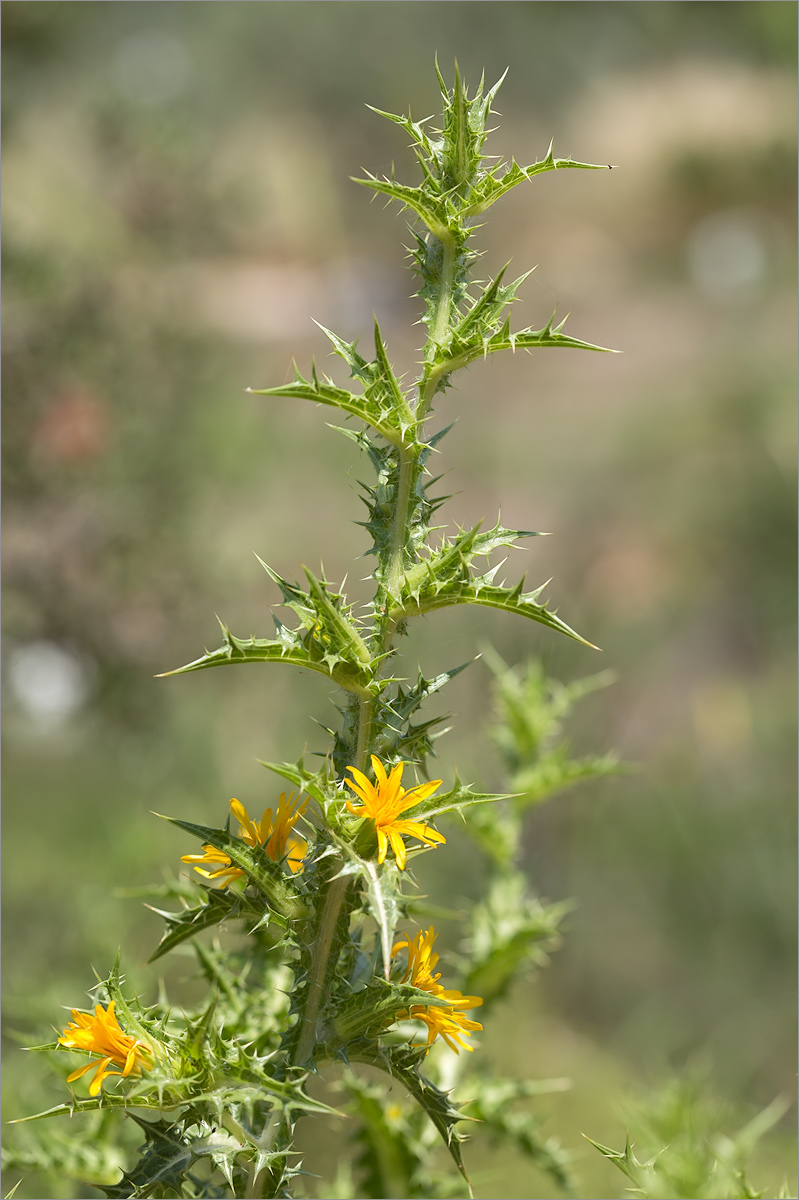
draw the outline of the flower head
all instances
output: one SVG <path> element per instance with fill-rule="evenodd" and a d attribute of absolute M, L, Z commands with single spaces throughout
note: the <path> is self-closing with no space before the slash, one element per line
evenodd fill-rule
<path fill-rule="evenodd" d="M 277 810 L 273 820 L 272 808 L 266 809 L 260 821 L 253 821 L 242 804 L 236 799 L 230 800 L 230 808 L 240 825 L 239 837 L 250 847 L 262 846 L 269 858 L 276 862 L 282 860 L 288 849 L 288 863 L 291 871 L 295 874 L 302 871 L 302 861 L 308 846 L 304 838 L 294 832 L 294 826 L 307 807 L 307 801 L 293 809 L 294 794 L 281 793 Z M 228 855 L 213 846 L 205 844 L 201 855 L 191 854 L 182 856 L 181 861 L 193 864 L 196 871 L 208 879 L 220 879 L 222 889 L 235 879 L 246 877 L 246 873 L 234 865 Z M 214 871 L 206 871 L 200 864 L 216 867 Z"/>
<path fill-rule="evenodd" d="M 67 1083 L 72 1082 L 94 1068 L 95 1073 L 89 1087 L 90 1095 L 94 1097 L 101 1091 L 103 1081 L 107 1076 L 120 1075 L 125 1078 L 132 1074 L 140 1074 L 142 1067 L 149 1069 L 153 1064 L 153 1049 L 149 1044 L 125 1034 L 120 1027 L 114 1011 L 115 1004 L 112 1000 L 106 1010 L 100 1005 L 95 1006 L 94 1015 L 72 1010 L 72 1018 L 58 1039 L 59 1043 L 69 1048 L 100 1055 L 99 1064 L 92 1061 L 67 1076 Z M 122 1072 L 110 1069 L 111 1063 L 122 1068 Z"/>
<path fill-rule="evenodd" d="M 379 848 L 378 863 L 384 863 L 389 842 L 398 867 L 404 869 L 406 858 L 406 849 L 403 836 L 412 836 L 431 846 L 437 843 L 444 843 L 446 839 L 429 826 L 420 821 L 400 819 L 400 814 L 433 794 L 443 781 L 438 780 L 423 784 L 407 791 L 400 786 L 404 764 L 398 763 L 387 778 L 385 768 L 376 756 L 370 756 L 377 783 L 373 785 L 362 772 L 350 765 L 347 769 L 353 773 L 354 781 L 346 780 L 347 784 L 363 802 L 356 808 L 348 799 L 347 806 L 353 814 L 370 818 L 375 824 Z"/>
<path fill-rule="evenodd" d="M 472 1030 L 482 1030 L 482 1025 L 465 1017 L 462 1011 L 480 1006 L 483 1002 L 480 997 L 466 996 L 456 989 L 446 990 L 439 983 L 440 973 L 432 974 L 440 956 L 432 950 L 436 935 L 432 925 L 429 930 L 419 934 L 412 940 L 407 935 L 393 946 L 392 959 L 400 949 L 408 949 L 408 966 L 402 982 L 409 982 L 417 988 L 447 1001 L 447 1005 L 415 1005 L 399 1015 L 422 1021 L 428 1026 L 428 1051 L 439 1034 L 455 1052 L 459 1053 L 460 1045 L 471 1052 L 474 1048 L 462 1039 L 469 1036 Z"/>

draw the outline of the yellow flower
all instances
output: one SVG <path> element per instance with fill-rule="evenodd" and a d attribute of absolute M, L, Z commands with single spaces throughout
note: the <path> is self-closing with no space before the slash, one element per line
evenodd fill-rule
<path fill-rule="evenodd" d="M 447 1001 L 447 1006 L 432 1006 L 416 1005 L 397 1015 L 423 1021 L 428 1027 L 428 1051 L 439 1034 L 455 1052 L 459 1054 L 459 1045 L 472 1052 L 474 1048 L 462 1039 L 469 1036 L 472 1030 L 482 1030 L 482 1025 L 465 1017 L 462 1011 L 480 1006 L 483 1002 L 480 997 L 466 996 L 456 989 L 446 990 L 439 983 L 440 973 L 432 974 L 440 956 L 432 950 L 436 935 L 433 926 L 424 933 L 420 933 L 412 940 L 407 935 L 392 948 L 392 958 L 404 947 L 408 952 L 408 966 L 402 982 L 410 982 L 418 988 Z"/>
<path fill-rule="evenodd" d="M 354 815 L 370 817 L 375 823 L 379 849 L 378 862 L 384 863 L 389 841 L 399 869 L 405 869 L 406 849 L 403 836 L 412 836 L 430 846 L 446 842 L 445 838 L 423 822 L 399 818 L 400 814 L 433 794 L 443 781 L 439 780 L 420 785 L 408 791 L 400 787 L 404 764 L 398 763 L 387 778 L 384 767 L 377 757 L 370 756 L 377 783 L 373 784 L 355 767 L 349 766 L 355 781 L 346 780 L 347 784 L 363 802 L 357 809 L 348 799 L 347 806 Z"/>
<path fill-rule="evenodd" d="M 281 793 L 277 811 L 273 819 L 272 808 L 266 809 L 260 821 L 253 821 L 242 804 L 236 799 L 230 800 L 230 809 L 241 825 L 239 837 L 250 847 L 262 846 L 269 858 L 276 862 L 282 860 L 288 848 L 288 864 L 293 874 L 303 871 L 302 860 L 307 850 L 307 841 L 294 832 L 294 825 L 307 808 L 307 801 L 293 809 L 294 794 Z M 205 844 L 201 855 L 191 854 L 182 856 L 181 861 L 193 864 L 196 871 L 208 879 L 220 879 L 222 889 L 237 878 L 246 878 L 246 873 L 234 865 L 228 855 L 213 846 Z M 207 872 L 199 863 L 218 868 Z"/>
<path fill-rule="evenodd" d="M 139 1074 L 142 1067 L 149 1069 L 153 1064 L 153 1050 L 151 1046 L 124 1033 L 119 1026 L 114 1010 L 115 1005 L 112 1000 L 106 1009 L 99 1005 L 95 1006 L 94 1015 L 72 1010 L 72 1021 L 68 1024 L 57 1041 L 68 1048 L 101 1055 L 100 1063 L 91 1062 L 71 1073 L 66 1079 L 69 1084 L 95 1067 L 95 1073 L 89 1087 L 90 1095 L 94 1097 L 101 1091 L 103 1081 L 107 1076 L 120 1075 L 125 1078 L 132 1074 Z M 122 1068 L 122 1072 L 109 1069 L 112 1063 Z"/>

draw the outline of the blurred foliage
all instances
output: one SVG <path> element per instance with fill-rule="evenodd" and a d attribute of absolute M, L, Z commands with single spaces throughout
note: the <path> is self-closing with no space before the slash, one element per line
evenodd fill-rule
<path fill-rule="evenodd" d="M 543 895 L 577 899 L 561 949 L 536 989 L 505 997 L 514 1063 L 561 1055 L 542 1069 L 575 1076 L 575 1089 L 559 1098 L 558 1132 L 581 1128 L 609 1146 L 623 1141 L 606 1103 L 644 1063 L 668 1069 L 707 1047 L 720 1092 L 761 1107 L 795 1086 L 795 407 L 796 5 L 780 3 L 425 3 L 371 3 L 82 4 L 6 0 L 3 6 L 3 172 L 5 988 L 7 1025 L 35 1038 L 108 967 L 120 942 L 145 961 L 157 940 L 156 920 L 108 888 L 149 883 L 181 854 L 180 835 L 155 824 L 149 809 L 212 815 L 232 794 L 263 808 L 263 773 L 254 760 L 317 747 L 308 717 L 327 722 L 326 697 L 316 680 L 151 679 L 216 641 L 215 608 L 238 629 L 261 626 L 271 594 L 250 550 L 292 573 L 298 545 L 337 579 L 364 543 L 344 518 L 361 516 L 339 481 L 355 454 L 316 417 L 244 393 L 328 353 L 311 317 L 356 336 L 376 312 L 397 361 L 415 356 L 396 331 L 410 311 L 399 266 L 402 222 L 393 256 L 382 209 L 345 180 L 368 162 L 390 171 L 394 148 L 362 100 L 419 117 L 434 109 L 428 59 L 457 60 L 468 79 L 509 71 L 502 106 L 534 158 L 548 143 L 618 165 L 604 194 L 588 179 L 567 193 L 549 178 L 526 200 L 507 200 L 501 239 L 488 243 L 487 273 L 507 244 L 541 264 L 524 291 L 530 318 L 573 308 L 585 337 L 626 351 L 607 363 L 477 364 L 453 398 L 452 491 L 465 488 L 475 522 L 503 502 L 503 522 L 556 532 L 529 551 L 555 580 L 564 611 L 599 644 L 619 681 L 577 709 L 570 740 L 587 756 L 615 747 L 636 773 L 595 783 L 528 816 L 525 868 Z M 443 644 L 432 621 L 417 636 L 427 674 L 450 667 L 478 631 L 510 664 L 542 652 L 544 673 L 570 680 L 598 669 L 584 648 L 550 645 L 492 615 L 453 624 Z M 490 675 L 477 663 L 452 686 L 459 719 L 438 753 L 487 787 L 501 769 L 484 736 Z M 62 1101 L 61 1080 L 41 1080 L 12 1041 L 4 1078 L 9 1116 Z M 461 838 L 462 862 L 447 879 L 422 879 L 434 903 L 450 890 L 469 897 L 475 849 Z M 619 1188 L 598 1155 L 578 1165 L 587 1189 Z M 298 158 L 314 161 L 314 186 L 298 197 L 292 181 Z M 774 1189 L 792 1170 L 789 1138 L 772 1156 Z M 509 1190 L 529 1197 L 530 1178 L 503 1160 Z M 319 470 L 295 477 L 297 445 L 312 453 Z M 306 508 L 330 512 L 308 534 Z M 171 979 L 191 1002 L 195 981 Z M 33 1176 L 17 1195 L 36 1195 Z"/>
<path fill-rule="evenodd" d="M 660 1200 L 674 1197 L 686 1200 L 757 1200 L 766 1196 L 765 1191 L 756 1191 L 748 1180 L 746 1162 L 758 1142 L 785 1113 L 788 1102 L 778 1100 L 756 1115 L 731 1136 L 722 1132 L 722 1126 L 731 1116 L 708 1091 L 708 1081 L 696 1070 L 678 1078 L 673 1078 L 632 1106 L 633 1141 L 629 1133 L 624 1152 L 591 1143 L 625 1175 L 633 1186 L 625 1188 L 628 1194 Z M 779 1197 L 791 1195 L 787 1178 L 780 1187 Z M 647 1153 L 647 1161 L 640 1160 L 635 1151 Z"/>

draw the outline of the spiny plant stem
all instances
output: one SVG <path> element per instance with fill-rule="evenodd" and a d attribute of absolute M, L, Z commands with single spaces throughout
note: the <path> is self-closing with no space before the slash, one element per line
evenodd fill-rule
<path fill-rule="evenodd" d="M 319 923 L 314 932 L 314 945 L 309 976 L 307 999 L 294 1060 L 297 1065 L 302 1065 L 312 1053 L 316 1042 L 316 1022 L 322 1000 L 336 926 L 349 883 L 349 876 L 334 878 L 329 884 Z M 399 479 L 393 502 L 392 529 L 387 589 L 391 597 L 398 597 L 405 568 L 405 549 L 408 543 L 412 496 L 417 483 L 420 467 L 418 451 L 407 446 L 399 446 Z M 435 239 L 442 252 L 438 295 L 434 303 L 435 314 L 425 349 L 425 362 L 433 360 L 447 338 L 453 301 L 456 260 L 456 241 L 449 237 L 445 240 Z M 372 698 L 362 697 L 360 704 L 355 764 L 360 771 L 365 771 L 370 749 L 374 703 Z M 440 377 L 433 374 L 420 394 L 416 417 L 422 422 L 428 411 Z M 395 626 L 392 621 L 385 630 L 385 646 L 389 647 Z"/>
<path fill-rule="evenodd" d="M 428 364 L 432 363 L 449 338 L 450 324 L 454 296 L 457 244 L 452 236 L 442 239 L 430 234 L 430 253 L 441 252 L 441 263 L 438 280 L 438 294 L 433 303 L 434 315 L 424 352 L 425 369 L 420 379 L 420 392 L 415 414 L 419 439 L 423 439 L 423 427 L 442 372 L 428 372 Z M 405 569 L 404 552 L 409 539 L 409 522 L 411 501 L 417 482 L 420 468 L 418 451 L 402 445 L 399 449 L 399 475 L 392 526 L 390 559 L 387 580 L 387 590 L 392 597 L 398 597 L 401 579 Z M 387 632 L 390 639 L 393 628 Z"/>
<path fill-rule="evenodd" d="M 400 468 L 391 529 L 391 546 L 387 584 L 387 589 L 392 599 L 398 599 L 400 594 L 400 583 L 405 569 L 404 552 L 407 543 L 410 506 L 413 488 L 416 479 L 418 458 L 416 453 L 405 447 L 400 447 Z"/>
<path fill-rule="evenodd" d="M 365 770 L 371 740 L 372 720 L 374 705 L 373 699 L 363 697 L 360 702 L 358 733 L 356 752 L 356 765 L 361 772 Z"/>
<path fill-rule="evenodd" d="M 324 992 L 324 985 L 338 917 L 350 880 L 348 876 L 337 876 L 327 886 L 325 898 L 319 922 L 315 930 L 315 937 L 308 983 L 308 991 L 305 1009 L 301 1019 L 302 1025 L 294 1057 L 294 1065 L 303 1065 L 311 1055 L 316 1041 L 316 1022 Z"/>
<path fill-rule="evenodd" d="M 439 279 L 439 294 L 435 304 L 435 316 L 430 328 L 426 358 L 429 360 L 435 357 L 436 351 L 443 348 L 449 331 L 453 297 L 456 262 L 456 241 L 452 237 L 445 239 L 435 239 L 442 251 L 442 261 Z M 433 393 L 421 398 L 417 417 L 424 419 Z"/>

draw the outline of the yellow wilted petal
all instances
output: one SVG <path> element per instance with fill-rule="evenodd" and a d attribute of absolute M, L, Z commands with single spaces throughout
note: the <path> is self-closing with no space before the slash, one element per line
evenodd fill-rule
<path fill-rule="evenodd" d="M 294 875 L 302 870 L 302 861 L 307 850 L 306 840 L 294 832 L 294 826 L 307 807 L 307 801 L 294 808 L 294 794 L 281 793 L 277 811 L 273 819 L 272 808 L 267 808 L 260 822 L 253 821 L 242 803 L 235 798 L 230 801 L 230 810 L 239 823 L 241 840 L 252 847 L 262 846 L 269 858 L 276 862 L 281 861 L 289 848 L 289 868 Z M 202 855 L 183 855 L 181 861 L 190 863 L 199 874 L 208 879 L 221 879 L 221 889 L 237 879 L 246 878 L 246 872 L 233 864 L 229 856 L 222 851 L 209 845 L 204 845 Z M 213 871 L 203 870 L 207 866 L 220 867 Z"/>
<path fill-rule="evenodd" d="M 115 1015 L 113 1000 L 105 1010 L 100 1004 L 95 1007 L 93 1015 L 72 1010 L 72 1021 L 67 1024 L 58 1042 L 68 1048 L 103 1056 L 98 1063 L 91 1062 L 71 1073 L 66 1082 L 72 1082 L 91 1070 L 95 1071 L 89 1090 L 92 1097 L 99 1094 L 104 1079 L 110 1075 L 124 1075 L 139 1074 L 143 1068 L 148 1069 L 153 1066 L 154 1051 L 152 1046 L 123 1032 Z M 111 1064 L 123 1068 L 121 1072 L 110 1070 Z"/>
<path fill-rule="evenodd" d="M 418 933 L 412 940 L 408 935 L 396 942 L 391 952 L 392 958 L 402 949 L 408 949 L 408 966 L 402 981 L 411 983 L 420 990 L 426 991 L 436 998 L 446 1000 L 448 1005 L 415 1005 L 399 1015 L 424 1022 L 428 1030 L 427 1045 L 428 1051 L 439 1035 L 458 1054 L 461 1047 L 471 1051 L 475 1048 L 463 1039 L 474 1030 L 482 1029 L 482 1025 L 465 1017 L 460 1009 L 477 1007 L 483 1003 L 480 997 L 463 996 L 457 989 L 445 990 L 438 982 L 441 974 L 433 972 L 439 956 L 432 950 L 436 935 L 432 925 L 428 931 Z"/>

